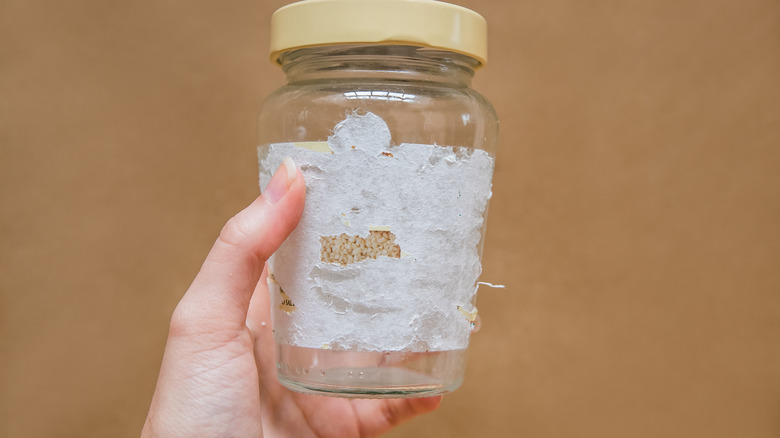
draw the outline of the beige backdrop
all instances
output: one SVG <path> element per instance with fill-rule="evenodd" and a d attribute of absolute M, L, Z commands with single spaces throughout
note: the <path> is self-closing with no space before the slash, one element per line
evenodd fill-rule
<path fill-rule="evenodd" d="M 479 303 L 484 329 L 473 338 L 467 381 L 438 411 L 399 428 L 392 437 L 780 437 L 780 2 L 773 0 L 537 1 L 519 0 L 461 1 L 483 14 L 490 24 L 490 65 L 478 73 L 474 86 L 492 99 L 503 122 L 487 238 L 483 280 L 508 285 L 506 290 L 482 290 Z M 283 82 L 283 75 L 266 60 L 269 17 L 285 1 L 7 0 L 0 2 L 0 299 L 2 314 L 2 437 L 137 437 L 153 390 L 171 312 L 224 221 L 256 195 L 256 114 L 262 98 Z"/>

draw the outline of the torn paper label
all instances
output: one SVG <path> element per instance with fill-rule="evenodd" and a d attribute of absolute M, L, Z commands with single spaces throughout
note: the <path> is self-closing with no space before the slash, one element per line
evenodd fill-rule
<path fill-rule="evenodd" d="M 421 144 L 392 144 L 390 130 L 380 117 L 368 112 L 364 115 L 352 114 L 336 126 L 327 142 L 278 143 L 260 147 L 261 188 L 268 184 L 273 172 L 287 155 L 292 157 L 303 173 L 307 186 L 306 205 L 299 225 L 269 261 L 273 274 L 272 294 L 274 331 L 279 342 L 311 348 L 353 349 L 367 351 L 439 351 L 466 348 L 473 320 L 470 312 L 459 306 L 473 301 L 481 268 L 478 251 L 484 213 L 491 194 L 493 159 L 483 150 Z"/>

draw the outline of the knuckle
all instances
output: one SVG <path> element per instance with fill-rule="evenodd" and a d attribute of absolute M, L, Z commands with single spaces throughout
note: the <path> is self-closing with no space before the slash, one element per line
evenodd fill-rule
<path fill-rule="evenodd" d="M 186 336 L 191 330 L 192 325 L 193 325 L 191 316 L 184 309 L 181 303 L 176 306 L 170 320 L 169 329 L 169 336 L 174 337 L 179 337 Z"/>
<path fill-rule="evenodd" d="M 252 229 L 249 223 L 243 219 L 241 215 L 237 215 L 229 219 L 221 231 L 218 239 L 229 246 L 238 246 L 247 241 L 247 240 L 252 234 Z"/>
<path fill-rule="evenodd" d="M 169 327 L 169 337 L 183 338 L 198 334 L 203 327 L 203 318 L 197 314 L 191 306 L 187 304 L 186 299 L 183 299 L 175 308 L 171 317 Z"/>
<path fill-rule="evenodd" d="M 170 320 L 168 338 L 186 342 L 190 345 L 199 346 L 200 349 L 205 350 L 227 345 L 246 334 L 245 322 L 239 323 L 208 312 L 199 311 L 180 304 L 174 311 Z"/>

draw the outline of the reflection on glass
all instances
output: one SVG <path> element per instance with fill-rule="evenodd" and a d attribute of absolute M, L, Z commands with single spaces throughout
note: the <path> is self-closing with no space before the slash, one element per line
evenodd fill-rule
<path fill-rule="evenodd" d="M 404 93 L 385 91 L 349 91 L 342 94 L 348 99 L 367 99 L 374 100 L 393 101 L 410 102 L 415 100 L 416 95 Z"/>

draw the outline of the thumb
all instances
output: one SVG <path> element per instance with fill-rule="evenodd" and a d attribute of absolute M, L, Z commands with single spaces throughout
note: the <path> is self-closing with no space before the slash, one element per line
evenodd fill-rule
<path fill-rule="evenodd" d="M 171 336 L 184 335 L 203 331 L 207 332 L 240 329 L 244 328 L 250 299 L 262 272 L 265 262 L 295 228 L 302 214 L 305 195 L 305 185 L 303 177 L 296 167 L 292 159 L 287 157 L 276 171 L 262 195 L 226 223 L 191 286 L 175 309 L 171 323 Z"/>

